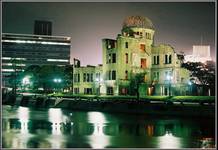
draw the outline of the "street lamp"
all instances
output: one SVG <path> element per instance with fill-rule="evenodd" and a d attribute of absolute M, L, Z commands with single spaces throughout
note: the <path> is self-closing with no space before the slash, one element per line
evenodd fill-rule
<path fill-rule="evenodd" d="M 57 85 L 63 81 L 59 78 L 56 78 L 52 80 L 57 84 Z"/>
<path fill-rule="evenodd" d="M 192 95 L 192 82 L 190 80 L 188 83 L 190 87 L 190 95 Z"/>
<path fill-rule="evenodd" d="M 22 84 L 23 84 L 25 90 L 25 87 L 28 87 L 26 86 L 30 84 L 30 77 L 29 76 L 25 76 L 22 80 Z"/>

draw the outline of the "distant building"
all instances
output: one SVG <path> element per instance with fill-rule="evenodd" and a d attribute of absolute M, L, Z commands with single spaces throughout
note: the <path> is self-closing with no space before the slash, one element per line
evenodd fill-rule
<path fill-rule="evenodd" d="M 210 46 L 208 45 L 194 45 L 193 48 L 193 54 L 191 55 L 186 55 L 185 58 L 185 62 L 200 62 L 205 63 L 207 61 L 211 61 L 212 59 L 210 53 Z"/>
<path fill-rule="evenodd" d="M 74 90 L 74 94 L 98 94 L 100 90 L 102 82 L 102 65 L 96 66 L 92 66 L 88 65 L 85 67 L 75 67 L 74 70 L 74 82 L 73 86 Z"/>
<path fill-rule="evenodd" d="M 143 78 L 144 82 L 140 84 L 140 95 L 185 95 L 189 90 L 188 82 L 189 80 L 189 71 L 181 67 L 181 61 L 178 56 L 173 47 L 167 44 L 161 44 L 157 46 L 154 45 L 154 35 L 155 31 L 152 22 L 148 18 L 139 16 L 132 16 L 126 18 L 123 24 L 122 33 L 117 36 L 116 40 L 112 39 L 103 39 L 103 61 L 102 72 L 100 72 L 102 79 L 99 84 L 100 84 L 100 93 L 104 95 L 130 95 L 131 91 L 135 91 L 136 85 L 132 87 L 132 84 L 135 80 L 135 76 L 138 74 L 144 74 Z M 87 75 L 82 68 L 76 71 L 81 71 L 80 77 L 83 79 L 87 79 Z M 77 84 L 78 88 L 79 87 L 87 86 L 85 80 L 80 80 Z M 91 80 L 89 84 L 91 86 L 97 85 L 98 81 Z M 91 73 L 96 74 L 95 69 L 93 68 Z M 79 91 L 78 93 L 82 93 L 86 94 L 88 92 L 83 92 Z"/>
<path fill-rule="evenodd" d="M 52 22 L 48 21 L 42 21 L 36 20 L 34 24 L 34 34 L 37 35 L 52 35 Z"/>
<path fill-rule="evenodd" d="M 16 72 L 14 71 L 18 72 L 23 70 L 27 67 L 31 65 L 57 65 L 62 66 L 71 64 L 70 63 L 70 58 L 71 38 L 69 37 L 54 36 L 36 35 L 15 34 L 7 33 L 3 33 L 2 36 L 2 68 L 3 82 L 3 86 L 10 86 L 8 82 L 8 80 L 10 80 L 11 73 Z"/>

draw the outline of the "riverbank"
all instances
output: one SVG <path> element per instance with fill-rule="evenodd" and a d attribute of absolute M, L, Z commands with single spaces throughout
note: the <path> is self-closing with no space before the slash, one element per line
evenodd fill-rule
<path fill-rule="evenodd" d="M 60 108 L 73 110 L 96 111 L 118 113 L 127 113 L 157 115 L 175 116 L 196 117 L 206 117 L 215 118 L 215 101 L 212 101 L 212 99 L 206 99 L 203 100 L 191 98 L 194 100 L 182 100 L 178 98 L 174 97 L 162 97 L 162 99 L 158 99 L 157 97 L 152 97 L 149 99 L 140 99 L 138 100 L 134 98 L 120 97 L 103 97 L 105 98 L 99 97 L 82 96 L 68 97 L 53 96 L 37 95 L 20 95 L 16 97 L 16 100 L 10 100 L 14 102 L 9 105 L 15 105 L 28 107 L 43 108 Z"/>

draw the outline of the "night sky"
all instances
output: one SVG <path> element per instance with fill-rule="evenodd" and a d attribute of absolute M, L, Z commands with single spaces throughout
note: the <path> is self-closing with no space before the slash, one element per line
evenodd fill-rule
<path fill-rule="evenodd" d="M 183 51 L 187 54 L 192 54 L 192 45 L 199 44 L 201 43 L 201 35 L 203 38 L 203 44 L 211 46 L 211 54 L 214 60 L 215 58 L 215 3 L 204 2 L 200 3 L 162 3 L 158 2 L 154 3 L 21 3 L 3 3 L 2 10 L 2 33 L 10 33 L 33 34 L 34 20 L 49 20 L 53 22 L 53 35 L 58 36 L 70 36 L 72 41 L 71 54 L 71 59 L 76 58 L 80 59 L 82 65 L 96 65 L 102 63 L 102 45 L 101 40 L 104 38 L 111 38 L 115 39 L 117 35 L 121 32 L 122 24 L 125 17 L 135 15 L 141 15 L 150 18 L 155 27 L 155 45 L 162 43 L 171 44 L 177 52 Z"/>

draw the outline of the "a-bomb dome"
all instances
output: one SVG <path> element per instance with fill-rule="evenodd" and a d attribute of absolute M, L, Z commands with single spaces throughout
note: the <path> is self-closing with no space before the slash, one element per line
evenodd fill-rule
<path fill-rule="evenodd" d="M 152 22 L 149 18 L 141 16 L 130 16 L 126 18 L 125 19 L 123 23 L 123 29 L 126 28 L 134 27 L 145 28 L 150 29 L 154 29 L 153 23 Z"/>

